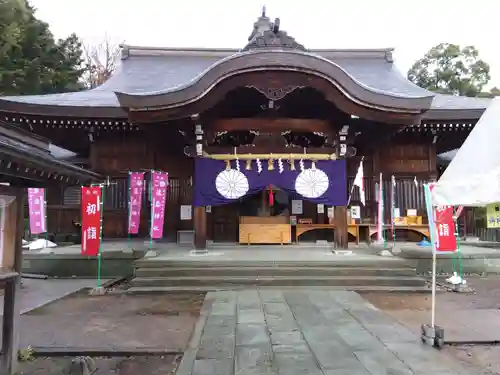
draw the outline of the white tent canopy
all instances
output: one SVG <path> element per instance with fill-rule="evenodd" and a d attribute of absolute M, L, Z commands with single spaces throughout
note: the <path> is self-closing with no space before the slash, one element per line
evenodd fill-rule
<path fill-rule="evenodd" d="M 484 206 L 490 203 L 500 202 L 500 97 L 496 97 L 485 111 L 441 177 L 432 191 L 432 200 L 434 205 L 471 206 Z"/>

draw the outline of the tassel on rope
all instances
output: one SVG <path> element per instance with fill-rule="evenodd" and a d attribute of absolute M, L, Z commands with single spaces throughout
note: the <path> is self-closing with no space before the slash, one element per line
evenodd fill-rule
<path fill-rule="evenodd" d="M 257 172 L 260 174 L 262 171 L 262 161 L 261 163 L 260 159 L 256 159 L 257 168 Z"/>
<path fill-rule="evenodd" d="M 225 161 L 226 165 L 226 170 L 230 170 L 231 169 L 231 165 L 229 160 L 227 160 Z"/>
<path fill-rule="evenodd" d="M 315 161 L 312 161 L 311 168 L 312 170 L 316 170 L 316 165 Z"/>
<path fill-rule="evenodd" d="M 274 161 L 273 159 L 269 159 L 268 162 L 268 170 L 270 171 L 274 170 Z"/>
<path fill-rule="evenodd" d="M 237 149 L 235 146 L 234 150 L 235 160 L 235 166 L 237 171 L 240 172 L 240 165 L 239 160 L 237 154 Z"/>
<path fill-rule="evenodd" d="M 290 170 L 292 171 L 296 170 L 295 166 L 295 162 L 293 158 L 292 158 L 288 161 L 290 165 Z"/>
<path fill-rule="evenodd" d="M 251 170 L 251 162 L 253 162 L 249 159 L 247 160 L 246 161 L 246 165 L 245 169 L 247 170 Z"/>
<path fill-rule="evenodd" d="M 273 206 L 274 204 L 274 196 L 272 188 L 272 185 L 269 185 L 269 206 Z"/>
<path fill-rule="evenodd" d="M 279 172 L 280 174 L 284 172 L 284 168 L 282 159 L 280 157 L 278 160 L 278 166 Z"/>

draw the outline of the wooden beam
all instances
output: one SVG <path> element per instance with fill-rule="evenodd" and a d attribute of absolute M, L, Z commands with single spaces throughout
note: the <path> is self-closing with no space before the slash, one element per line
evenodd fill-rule
<path fill-rule="evenodd" d="M 335 220 L 336 226 L 335 241 L 337 249 L 348 249 L 348 234 L 347 211 L 347 206 L 335 206 Z"/>
<path fill-rule="evenodd" d="M 206 251 L 207 247 L 207 228 L 206 207 L 194 207 L 194 228 L 195 236 L 194 240 L 195 244 L 195 249 L 199 251 Z"/>
<path fill-rule="evenodd" d="M 293 154 L 289 153 L 289 154 L 268 153 L 266 154 L 211 154 L 205 154 L 204 157 L 211 158 L 217 160 L 234 160 L 238 159 L 243 160 L 268 159 L 276 160 L 279 159 L 290 160 L 288 159 L 297 160 L 337 160 L 336 154 L 303 154 Z"/>
<path fill-rule="evenodd" d="M 248 130 L 255 130 L 265 132 L 279 132 L 289 130 L 293 131 L 316 132 L 328 133 L 333 131 L 336 128 L 326 120 L 314 119 L 281 118 L 277 119 L 255 118 L 233 118 L 231 119 L 218 119 L 211 123 L 209 127 L 213 132 Z"/>

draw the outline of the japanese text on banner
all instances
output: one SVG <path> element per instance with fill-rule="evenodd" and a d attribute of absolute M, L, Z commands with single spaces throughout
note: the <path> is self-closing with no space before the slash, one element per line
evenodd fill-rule
<path fill-rule="evenodd" d="M 129 204 L 129 211 L 128 234 L 137 234 L 139 230 L 140 222 L 142 200 L 144 189 L 144 172 L 131 172 L 129 182 L 130 189 Z"/>
<path fill-rule="evenodd" d="M 454 217 L 454 212 L 453 207 L 449 206 L 439 206 L 434 208 L 436 231 L 437 238 L 436 249 L 437 252 L 455 252 L 457 249 L 457 243 L 455 227 Z"/>
<path fill-rule="evenodd" d="M 82 187 L 81 205 L 82 225 L 82 255 L 91 256 L 96 256 L 99 254 L 101 239 L 101 224 L 102 206 L 101 208 L 102 191 L 102 187 Z"/>
<path fill-rule="evenodd" d="M 166 200 L 168 181 L 168 173 L 152 171 L 152 175 L 151 179 L 152 185 L 152 198 L 151 202 L 152 206 L 151 231 L 151 239 L 158 239 L 162 238 L 163 234 L 164 217 L 165 211 Z"/>
<path fill-rule="evenodd" d="M 30 230 L 31 234 L 40 234 L 46 232 L 46 214 L 45 193 L 44 189 L 38 188 L 28 188 L 28 196 L 29 216 Z"/>

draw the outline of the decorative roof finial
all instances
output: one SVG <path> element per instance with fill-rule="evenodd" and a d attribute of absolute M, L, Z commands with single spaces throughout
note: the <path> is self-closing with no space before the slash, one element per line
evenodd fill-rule
<path fill-rule="evenodd" d="M 262 15 L 260 16 L 265 17 L 266 17 L 266 7 L 264 4 L 262 7 Z"/>

